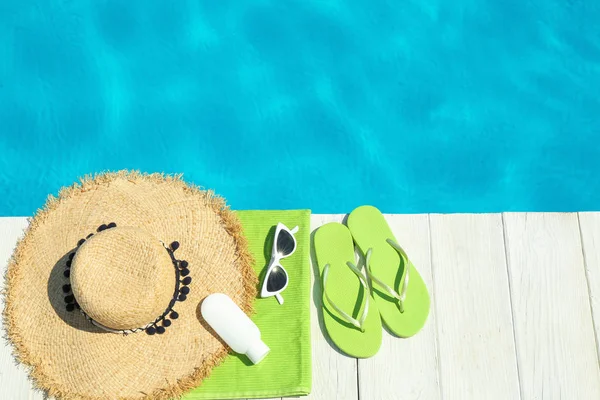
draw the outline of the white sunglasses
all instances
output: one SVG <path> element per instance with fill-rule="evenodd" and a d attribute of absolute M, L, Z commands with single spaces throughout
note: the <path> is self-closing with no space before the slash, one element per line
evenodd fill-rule
<path fill-rule="evenodd" d="M 280 293 L 287 288 L 289 279 L 286 271 L 280 263 L 281 260 L 292 255 L 295 251 L 297 246 L 296 240 L 294 234 L 298 232 L 298 225 L 291 230 L 281 223 L 278 223 L 275 232 L 271 257 L 263 283 L 261 293 L 261 298 L 275 296 L 279 304 L 283 304 L 284 300 Z"/>

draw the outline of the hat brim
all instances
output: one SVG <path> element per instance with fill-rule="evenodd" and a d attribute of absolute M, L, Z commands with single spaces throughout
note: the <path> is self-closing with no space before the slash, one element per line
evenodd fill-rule
<path fill-rule="evenodd" d="M 82 179 L 80 183 L 61 190 L 58 198 L 50 197 L 44 208 L 36 214 L 16 248 L 7 270 L 6 281 L 4 320 L 9 340 L 14 346 L 18 360 L 30 367 L 30 374 L 38 387 L 59 398 L 96 399 L 112 398 L 135 399 L 152 398 L 165 399 L 179 396 L 189 389 L 196 387 L 227 354 L 227 348 L 206 326 L 200 315 L 200 303 L 209 294 L 219 292 L 227 294 L 247 313 L 251 313 L 256 291 L 257 278 L 252 268 L 252 259 L 237 216 L 227 207 L 223 199 L 186 183 L 178 176 L 120 171 L 116 173 L 106 173 Z M 187 300 L 177 304 L 178 319 L 161 335 L 148 335 L 143 332 L 127 335 L 111 333 L 94 326 L 79 312 L 66 311 L 62 290 L 64 266 L 69 253 L 76 248 L 78 240 L 95 231 L 98 226 L 114 221 L 120 226 L 141 227 L 165 243 L 179 242 L 178 257 L 187 260 L 193 278 Z"/>

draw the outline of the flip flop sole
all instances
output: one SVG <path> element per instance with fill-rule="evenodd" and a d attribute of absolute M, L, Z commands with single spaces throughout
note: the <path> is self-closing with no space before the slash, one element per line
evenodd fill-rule
<path fill-rule="evenodd" d="M 397 242 L 385 218 L 377 208 L 370 206 L 360 206 L 349 215 L 347 223 L 354 240 L 364 254 L 371 248 L 371 270 L 374 276 L 381 280 L 400 294 L 400 285 L 403 274 L 405 268 L 409 267 L 409 279 L 404 306 L 404 313 L 400 312 L 396 300 L 383 290 L 379 288 L 377 284 L 373 284 L 373 293 L 382 318 L 389 330 L 399 337 L 408 337 L 412 336 L 422 329 L 428 317 L 430 306 L 430 300 L 426 285 L 419 273 L 410 260 L 404 261 L 397 252 L 386 240 L 390 239 Z"/>
<path fill-rule="evenodd" d="M 337 223 L 329 223 L 317 229 L 314 236 L 314 247 L 320 274 L 319 279 L 322 294 L 322 276 L 325 265 L 329 264 L 329 270 L 327 280 L 327 294 L 336 305 L 357 320 L 364 307 L 364 296 L 372 296 L 364 288 L 357 277 L 347 265 L 348 261 L 355 263 L 354 246 L 350 232 L 344 225 Z M 337 311 L 329 305 L 327 300 L 322 295 L 322 313 L 326 330 L 333 343 L 343 352 L 351 357 L 366 358 L 375 355 L 379 349 L 382 341 L 382 328 L 380 316 L 374 298 L 370 297 L 369 307 L 364 324 L 364 333 L 343 319 Z"/>

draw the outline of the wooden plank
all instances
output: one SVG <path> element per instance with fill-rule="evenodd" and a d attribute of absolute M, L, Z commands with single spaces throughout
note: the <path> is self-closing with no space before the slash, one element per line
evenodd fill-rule
<path fill-rule="evenodd" d="M 510 214 L 504 214 L 505 230 L 517 351 L 523 399 L 559 398 L 580 399 L 600 399 L 600 372 L 597 355 L 578 222 L 576 214 Z"/>
<path fill-rule="evenodd" d="M 423 278 L 429 290 L 432 301 L 432 306 L 428 320 L 423 330 L 413 337 L 408 339 L 397 338 L 385 331 L 380 351 L 372 358 L 359 360 L 358 366 L 359 378 L 359 391 L 361 399 L 429 399 L 434 400 L 440 398 L 439 375 L 437 353 L 435 303 L 431 270 L 429 231 L 429 220 L 428 215 L 385 215 L 396 238 L 406 251 Z"/>
<path fill-rule="evenodd" d="M 440 363 L 440 384 L 443 399 L 520 399 L 520 394 L 505 255 L 501 214 L 486 214 L 482 215 L 430 215 L 430 222 L 434 292 Z"/>
<path fill-rule="evenodd" d="M 600 331 L 600 213 L 595 212 L 591 213 L 578 213 L 580 225 L 583 252 L 592 313 L 592 317 L 594 325 L 597 350 L 600 356 L 600 348 L 598 339 Z"/>
<path fill-rule="evenodd" d="M 0 387 L 3 393 L 13 399 L 21 399 L 40 400 L 44 398 L 43 393 L 34 390 L 27 376 L 25 369 L 21 366 L 16 364 L 12 352 L 12 348 L 7 341 L 3 340 L 0 345 Z M 18 239 L 22 236 L 23 231 L 27 226 L 27 219 L 19 217 L 0 218 L 0 275 L 2 278 L 0 285 L 0 290 L 4 290 L 4 276 L 8 261 L 11 256 Z M 3 298 L 0 296 L 0 308 L 4 309 Z M 0 329 L 4 334 L 4 330 L 2 326 L 3 321 L 0 317 Z"/>
<path fill-rule="evenodd" d="M 320 311 L 321 303 L 321 290 L 320 279 L 314 279 L 319 276 L 314 253 L 313 238 L 315 229 L 328 222 L 341 222 L 344 216 L 340 215 L 311 215 L 311 266 L 313 273 L 311 311 L 312 358 L 313 362 L 312 381 L 313 385 L 311 393 L 306 399 L 315 400 L 329 400 L 334 399 L 347 400 L 358 399 L 357 378 L 357 359 L 341 354 L 330 341 L 325 329 Z"/>

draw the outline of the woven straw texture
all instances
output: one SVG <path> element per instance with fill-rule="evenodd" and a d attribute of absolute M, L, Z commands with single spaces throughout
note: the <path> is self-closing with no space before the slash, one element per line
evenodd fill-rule
<path fill-rule="evenodd" d="M 164 312 L 173 297 L 176 277 L 174 267 L 169 254 L 159 240 L 140 228 L 118 227 L 112 229 L 108 229 L 96 234 L 84 243 L 77 251 L 70 273 L 73 294 L 82 308 L 92 319 L 109 328 L 117 330 L 131 329 L 143 327 L 152 322 Z"/>
<path fill-rule="evenodd" d="M 146 175 L 135 172 L 120 171 L 85 178 L 79 183 L 60 191 L 58 198 L 50 197 L 44 208 L 32 219 L 23 239 L 19 243 L 7 269 L 4 317 L 8 337 L 14 346 L 17 359 L 29 367 L 34 382 L 51 396 L 66 399 L 115 399 L 173 398 L 198 385 L 227 354 L 227 349 L 206 327 L 200 316 L 200 303 L 209 293 L 220 292 L 227 294 L 247 313 L 251 313 L 257 280 L 239 220 L 226 206 L 224 200 L 207 191 L 185 184 L 179 176 Z M 127 335 L 111 333 L 94 326 L 80 312 L 66 312 L 62 287 L 66 280 L 63 273 L 69 255 L 77 246 L 78 241 L 108 222 L 115 222 L 119 228 L 139 228 L 163 243 L 180 242 L 180 248 L 174 253 L 178 259 L 188 261 L 192 280 L 187 301 L 175 304 L 175 309 L 180 315 L 162 335 L 148 335 L 143 332 Z M 119 261 L 125 263 L 138 256 L 132 253 L 131 257 Z M 172 280 L 168 281 L 169 290 L 173 290 Z"/>

